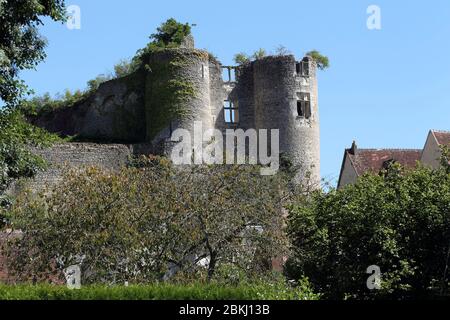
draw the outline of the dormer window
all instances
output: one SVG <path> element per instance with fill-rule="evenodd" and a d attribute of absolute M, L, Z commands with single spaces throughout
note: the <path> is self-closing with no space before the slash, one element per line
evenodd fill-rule
<path fill-rule="evenodd" d="M 298 93 L 297 107 L 297 111 L 298 117 L 308 119 L 311 117 L 311 102 L 310 93 Z"/>

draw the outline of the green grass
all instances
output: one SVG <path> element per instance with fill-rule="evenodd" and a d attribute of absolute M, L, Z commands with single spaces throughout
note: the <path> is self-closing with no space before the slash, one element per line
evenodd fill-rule
<path fill-rule="evenodd" d="M 0 285 L 0 300 L 300 300 L 316 300 L 320 297 L 308 290 L 302 291 L 299 289 L 287 288 L 284 286 L 265 284 L 255 285 L 246 285 L 234 287 L 215 284 L 198 284 L 186 285 L 164 284 L 153 284 L 155 285 L 135 286 L 114 286 L 110 287 L 102 286 L 89 286 L 83 287 L 79 290 L 70 290 L 63 286 L 41 285 L 22 285 L 12 286 Z"/>

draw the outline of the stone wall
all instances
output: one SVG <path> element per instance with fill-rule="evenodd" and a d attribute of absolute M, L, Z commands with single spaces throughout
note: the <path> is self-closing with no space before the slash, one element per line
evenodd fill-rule
<path fill-rule="evenodd" d="M 236 88 L 231 92 L 230 99 L 232 100 L 236 100 L 238 105 L 239 111 L 239 128 L 246 130 L 253 128 L 256 128 L 255 118 L 256 114 L 255 105 L 255 98 L 253 64 L 249 64 L 239 68 L 238 71 L 237 80 L 238 80 Z"/>
<path fill-rule="evenodd" d="M 97 166 L 105 169 L 118 170 L 122 167 L 128 164 L 132 152 L 130 147 L 126 145 L 114 144 L 75 143 L 74 143 L 57 144 L 50 148 L 33 148 L 31 151 L 46 160 L 48 167 L 45 171 L 38 173 L 36 177 L 31 181 L 21 181 L 14 184 L 7 193 L 11 194 L 16 194 L 25 189 L 27 190 L 36 191 L 42 190 L 46 186 L 52 186 L 58 183 L 63 178 L 63 171 L 72 168 L 81 168 L 91 166 Z"/>
<path fill-rule="evenodd" d="M 142 149 L 157 154 L 168 155 L 173 145 L 170 141 L 173 131 L 180 128 L 193 132 L 193 121 L 201 121 L 204 129 L 216 128 L 224 132 L 227 129 L 280 129 L 280 151 L 289 156 L 294 164 L 302 168 L 302 174 L 298 177 L 303 180 L 305 172 L 310 172 L 314 182 L 320 182 L 320 137 L 316 66 L 315 62 L 307 56 L 302 60 L 309 64 L 309 75 L 300 74 L 297 67 L 299 63 L 293 55 L 265 57 L 238 68 L 237 82 L 223 82 L 221 64 L 205 51 L 186 48 L 162 50 L 149 55 L 146 68 L 127 77 L 110 81 L 101 85 L 97 92 L 87 99 L 72 107 L 56 111 L 34 120 L 36 124 L 49 130 L 67 135 L 78 135 L 82 138 L 139 144 L 136 150 Z M 226 123 L 223 108 L 225 99 L 231 101 L 239 108 L 239 123 L 234 124 Z M 299 116 L 297 106 L 300 97 L 304 92 L 310 96 L 311 113 L 309 117 Z M 179 103 L 182 110 L 173 110 L 177 87 L 181 87 L 181 91 L 194 91 L 183 96 L 183 100 Z"/>
<path fill-rule="evenodd" d="M 143 69 L 126 77 L 112 80 L 104 83 L 100 85 L 99 89 L 87 98 L 71 107 L 62 108 L 30 120 L 36 125 L 44 128 L 51 132 L 60 134 L 66 136 L 75 136 L 83 140 L 122 142 L 139 142 L 145 140 L 146 129 L 144 101 L 144 88 L 145 74 Z"/>
<path fill-rule="evenodd" d="M 155 145 L 163 143 L 171 138 L 172 132 L 179 128 L 187 130 L 193 133 L 193 125 L 195 121 L 202 121 L 204 131 L 214 127 L 211 109 L 210 78 L 210 55 L 206 51 L 187 49 L 172 49 L 155 53 L 150 56 L 148 65 L 151 71 L 147 74 L 146 83 L 146 103 L 147 141 Z M 172 95 L 181 95 L 184 101 L 177 101 Z M 167 88 L 174 88 L 174 92 L 168 92 Z"/>
<path fill-rule="evenodd" d="M 224 101 L 228 99 L 228 91 L 224 82 L 222 78 L 222 69 L 220 63 L 215 61 L 211 61 L 209 65 L 210 89 L 211 112 L 212 116 L 212 120 L 216 129 L 224 130 L 226 127 L 224 116 L 223 105 L 224 107 Z"/>

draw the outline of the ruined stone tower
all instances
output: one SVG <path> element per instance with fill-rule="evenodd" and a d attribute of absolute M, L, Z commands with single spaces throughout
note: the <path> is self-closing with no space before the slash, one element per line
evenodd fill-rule
<path fill-rule="evenodd" d="M 146 80 L 145 97 L 146 126 L 147 132 L 145 140 L 156 148 L 155 153 L 169 154 L 172 133 L 177 129 L 184 129 L 194 134 L 194 121 L 202 122 L 204 131 L 215 127 L 211 110 L 211 100 L 210 67 L 210 55 L 204 51 L 186 48 L 157 52 L 149 57 L 148 66 L 150 70 L 147 74 Z"/>
<path fill-rule="evenodd" d="M 177 128 L 183 128 L 193 133 L 193 121 L 202 121 L 204 130 L 214 128 L 220 129 L 225 136 L 226 129 L 268 129 L 279 129 L 280 137 L 280 151 L 298 170 L 298 181 L 304 181 L 308 176 L 314 184 L 320 183 L 320 143 L 316 67 L 316 63 L 309 57 L 305 57 L 300 61 L 296 61 L 294 55 L 270 56 L 238 67 L 232 66 L 223 66 L 216 60 L 203 56 L 197 50 L 182 50 L 184 57 L 189 57 L 189 63 L 179 69 L 194 87 L 197 94 L 183 103 L 185 112 L 181 119 L 172 119 L 170 127 L 166 127 L 157 137 L 150 140 L 155 146 L 163 141 L 166 147 L 170 140 L 172 131 Z M 152 58 L 159 62 L 170 63 L 167 59 L 173 62 L 180 51 L 165 53 L 162 59 L 159 54 Z M 152 117 L 148 117 L 149 128 L 153 129 Z M 151 90 L 150 95 L 158 95 L 158 88 Z M 146 109 L 154 114 L 153 107 Z"/>
<path fill-rule="evenodd" d="M 298 180 L 303 180 L 307 174 L 315 184 L 320 182 L 320 141 L 316 67 L 316 63 L 308 56 L 297 62 L 293 55 L 270 57 L 255 61 L 253 65 L 255 108 L 255 129 L 280 129 L 280 152 L 287 156 L 293 164 L 299 168 Z"/>

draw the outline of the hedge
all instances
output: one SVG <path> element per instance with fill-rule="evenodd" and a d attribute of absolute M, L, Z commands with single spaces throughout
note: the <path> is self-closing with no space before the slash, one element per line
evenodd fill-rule
<path fill-rule="evenodd" d="M 289 288 L 283 286 L 267 284 L 256 285 L 232 286 L 225 286 L 217 284 L 200 284 L 186 285 L 164 284 L 155 284 L 153 285 L 113 286 L 109 287 L 105 286 L 85 286 L 78 290 L 71 290 L 64 286 L 46 285 L 20 285 L 14 286 L 0 285 L 0 300 L 319 300 L 319 295 L 312 293 L 309 289 Z"/>

